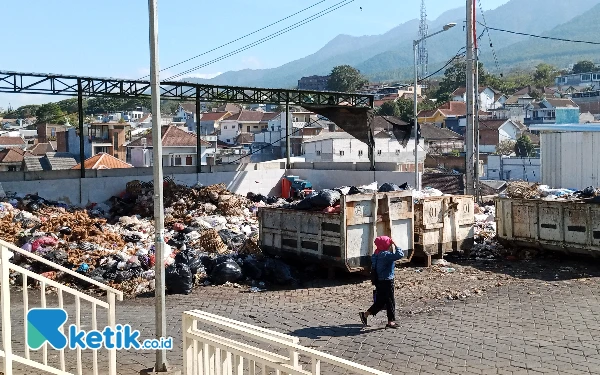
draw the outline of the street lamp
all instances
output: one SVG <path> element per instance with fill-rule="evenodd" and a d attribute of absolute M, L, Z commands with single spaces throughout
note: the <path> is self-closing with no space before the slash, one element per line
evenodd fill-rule
<path fill-rule="evenodd" d="M 418 45 L 424 40 L 433 36 L 441 33 L 450 29 L 456 25 L 456 23 L 449 23 L 444 25 L 442 29 L 432 34 L 426 36 L 413 42 L 414 62 L 414 76 L 413 99 L 414 123 L 415 151 L 415 189 L 420 191 L 421 187 L 421 182 L 419 178 L 418 163 L 418 148 L 419 144 L 418 135 L 418 121 L 417 112 L 418 108 L 417 103 L 418 70 L 417 59 Z"/>

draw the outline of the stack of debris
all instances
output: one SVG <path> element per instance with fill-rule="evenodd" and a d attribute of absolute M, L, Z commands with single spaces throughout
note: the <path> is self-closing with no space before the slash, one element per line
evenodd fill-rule
<path fill-rule="evenodd" d="M 289 267 L 283 262 L 265 259 L 258 245 L 258 223 L 251 210 L 257 208 L 250 199 L 228 192 L 224 184 L 189 187 L 166 180 L 164 187 L 166 248 L 164 258 L 158 261 L 155 256 L 153 214 L 153 184 L 135 181 L 127 184 L 125 192 L 110 200 L 111 206 L 103 204 L 92 204 L 84 209 L 44 199 L 36 195 L 14 195 L 0 202 L 0 238 L 46 259 L 133 295 L 154 291 L 154 264 L 161 260 L 167 266 L 166 288 L 173 293 L 189 293 L 195 284 L 204 283 L 246 282 L 253 287 L 263 287 L 268 283 L 289 283 L 293 281 Z M 12 260 L 27 269 L 61 281 L 73 281 L 43 264 L 17 254 Z"/>

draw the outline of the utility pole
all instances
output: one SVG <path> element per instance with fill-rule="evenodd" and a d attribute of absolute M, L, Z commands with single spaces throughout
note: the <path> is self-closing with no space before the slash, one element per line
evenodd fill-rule
<path fill-rule="evenodd" d="M 466 15 L 466 29 L 467 35 L 466 58 L 466 148 L 465 164 L 466 174 L 466 195 L 475 195 L 474 179 L 475 181 L 474 156 L 474 143 L 475 139 L 474 116 L 474 101 L 475 97 L 474 78 L 474 8 L 474 0 L 467 0 Z"/>
<path fill-rule="evenodd" d="M 151 85 L 152 121 L 153 165 L 154 208 L 155 230 L 155 329 L 156 340 L 167 336 L 165 298 L 165 271 L 164 256 L 165 252 L 164 231 L 163 173 L 162 168 L 162 141 L 160 111 L 160 95 L 158 39 L 157 16 L 157 0 L 148 0 L 149 16 L 150 73 Z M 171 371 L 166 356 L 166 349 L 156 350 L 156 358 L 155 367 L 148 373 L 163 373 Z"/>

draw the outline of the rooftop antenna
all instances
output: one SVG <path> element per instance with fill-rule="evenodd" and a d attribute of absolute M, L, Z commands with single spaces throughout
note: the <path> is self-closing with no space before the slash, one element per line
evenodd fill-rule
<path fill-rule="evenodd" d="M 418 64 L 420 67 L 420 73 L 421 77 L 426 77 L 428 74 L 428 52 L 426 44 L 426 38 L 428 34 L 427 14 L 426 11 L 425 0 L 421 1 L 420 19 L 418 40 L 422 40 L 418 48 Z"/>

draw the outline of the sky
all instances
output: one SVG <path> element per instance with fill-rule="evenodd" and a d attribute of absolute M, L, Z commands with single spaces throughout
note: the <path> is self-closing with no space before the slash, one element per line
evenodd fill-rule
<path fill-rule="evenodd" d="M 0 62 L 0 70 L 139 79 L 149 73 L 148 2 L 144 0 L 111 0 L 93 1 L 71 0 L 22 0 L 3 3 L 3 14 L 12 16 L 3 18 L 3 52 Z M 158 20 L 160 67 L 165 68 L 229 42 L 315 4 L 312 8 L 246 38 L 162 72 L 161 80 L 222 56 L 335 5 L 343 0 L 225 0 L 217 1 L 195 0 L 158 0 Z M 208 78 L 230 70 L 272 68 L 316 52 L 337 35 L 346 34 L 355 36 L 381 34 L 404 22 L 420 16 L 420 0 L 346 0 L 347 5 L 264 43 L 190 73 L 186 76 Z M 64 97 L 18 94 L 0 94 L 0 108 L 6 109 L 10 105 L 14 108 L 27 104 L 36 104 L 64 99 Z M 426 0 L 428 19 L 433 20 L 445 11 L 465 5 L 465 0 Z M 480 0 L 484 10 L 494 9 L 509 0 Z"/>

